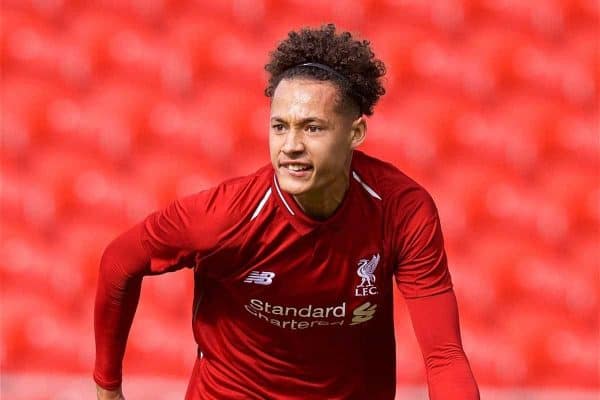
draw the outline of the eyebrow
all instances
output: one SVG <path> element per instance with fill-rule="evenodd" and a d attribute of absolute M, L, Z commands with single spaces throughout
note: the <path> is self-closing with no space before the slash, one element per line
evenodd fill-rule
<path fill-rule="evenodd" d="M 327 124 L 327 121 L 323 119 L 316 117 L 308 117 L 302 119 L 298 121 L 297 125 L 303 125 L 312 122 L 318 122 L 323 124 Z M 282 122 L 287 123 L 287 121 L 281 117 L 277 116 L 275 116 L 270 119 L 272 123 L 273 122 Z"/>

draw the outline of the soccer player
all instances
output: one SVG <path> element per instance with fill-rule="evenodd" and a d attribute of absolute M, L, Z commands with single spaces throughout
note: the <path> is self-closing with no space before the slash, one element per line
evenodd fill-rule
<path fill-rule="evenodd" d="M 374 57 L 368 42 L 355 40 L 349 32 L 337 33 L 334 24 L 290 33 L 271 54 L 266 69 L 270 75 L 265 94 L 271 98 L 269 142 L 271 163 L 247 176 L 230 179 L 213 188 L 176 200 L 164 209 L 153 213 L 109 244 L 102 257 L 95 309 L 96 361 L 94 375 L 99 399 L 122 399 L 122 361 L 143 277 L 188 268 L 194 269 L 195 285 L 192 324 L 198 351 L 185 399 L 394 399 L 396 383 L 392 291 L 395 283 L 405 298 L 426 366 L 430 398 L 436 400 L 470 400 L 480 398 L 477 386 L 461 344 L 456 300 L 449 274 L 437 210 L 428 192 L 392 165 L 355 150 L 366 138 L 368 116 L 384 90 L 380 81 L 385 72 L 384 64 Z"/>

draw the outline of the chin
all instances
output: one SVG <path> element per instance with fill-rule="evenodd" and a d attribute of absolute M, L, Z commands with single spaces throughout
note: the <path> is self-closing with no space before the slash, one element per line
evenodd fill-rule
<path fill-rule="evenodd" d="M 305 182 L 299 181 L 289 177 L 278 176 L 278 182 L 281 190 L 293 195 L 300 195 L 305 193 L 309 191 L 312 186 L 310 182 Z"/>

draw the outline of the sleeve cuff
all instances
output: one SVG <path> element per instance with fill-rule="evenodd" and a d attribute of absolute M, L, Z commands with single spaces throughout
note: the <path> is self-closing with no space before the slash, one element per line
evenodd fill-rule
<path fill-rule="evenodd" d="M 122 379 L 114 380 L 107 380 L 100 378 L 96 372 L 95 372 L 93 376 L 93 378 L 96 384 L 102 388 L 106 390 L 116 390 L 120 388 L 122 383 Z"/>

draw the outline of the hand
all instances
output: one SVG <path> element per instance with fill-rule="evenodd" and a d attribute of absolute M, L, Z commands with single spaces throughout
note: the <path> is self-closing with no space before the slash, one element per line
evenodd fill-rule
<path fill-rule="evenodd" d="M 125 400 L 121 387 L 115 390 L 108 390 L 96 385 L 97 393 L 97 400 Z"/>

